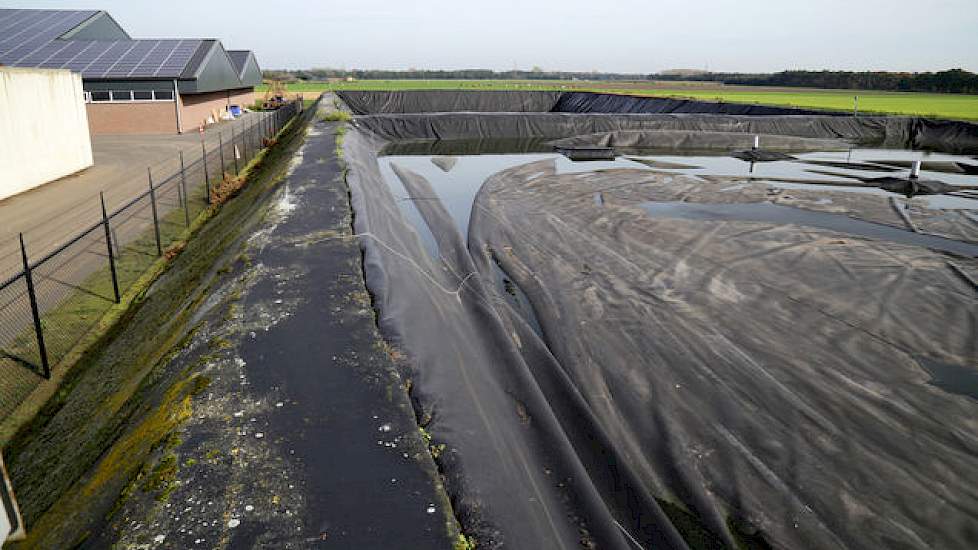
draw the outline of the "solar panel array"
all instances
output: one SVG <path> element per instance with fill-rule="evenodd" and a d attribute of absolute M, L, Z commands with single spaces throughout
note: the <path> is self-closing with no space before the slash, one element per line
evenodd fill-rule
<path fill-rule="evenodd" d="M 98 13 L 92 10 L 83 11 L 2 9 L 0 13 L 0 63 L 12 65 L 14 61 L 53 41 Z"/>
<path fill-rule="evenodd" d="M 85 78 L 179 78 L 194 54 L 203 45 L 204 40 L 129 40 L 117 41 L 59 40 L 57 39 L 98 12 L 89 11 L 0 10 L 0 64 L 15 66 L 68 69 L 80 73 Z"/>

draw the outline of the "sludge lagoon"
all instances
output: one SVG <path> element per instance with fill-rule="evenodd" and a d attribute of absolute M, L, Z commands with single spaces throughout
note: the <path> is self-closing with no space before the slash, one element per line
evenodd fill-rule
<path fill-rule="evenodd" d="M 413 402 L 433 439 L 447 446 L 437 460 L 462 529 L 487 547 L 549 548 L 920 547 L 968 548 L 978 542 L 978 499 L 969 475 L 978 464 L 978 404 L 972 391 L 978 317 L 975 202 L 972 150 L 958 142 L 925 154 L 905 147 L 925 139 L 925 123 L 906 133 L 903 121 L 768 114 L 763 116 L 526 112 L 536 97 L 513 108 L 498 96 L 465 102 L 466 113 L 449 112 L 461 102 L 419 93 L 380 104 L 362 93 L 343 96 L 358 114 L 343 147 L 367 278 L 382 332 L 404 354 L 411 370 Z M 924 160 L 920 179 L 954 187 L 938 195 L 908 197 L 881 189 L 874 178 L 907 178 L 912 161 Z M 613 144 L 615 161 L 572 162 L 544 144 L 569 139 Z M 749 147 L 754 131 L 790 160 L 750 164 L 729 154 Z M 671 143 L 655 151 L 617 147 L 615 141 Z M 499 138 L 531 141 L 518 147 L 500 145 Z"/>

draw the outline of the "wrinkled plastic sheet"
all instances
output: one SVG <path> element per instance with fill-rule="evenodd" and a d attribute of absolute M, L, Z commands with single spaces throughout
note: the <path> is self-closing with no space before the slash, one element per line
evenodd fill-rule
<path fill-rule="evenodd" d="M 447 90 L 430 90 L 418 91 L 407 90 L 389 92 L 367 91 L 340 91 L 336 94 L 357 114 L 447 112 L 547 112 L 552 110 L 560 98 L 560 92 L 483 91 L 467 91 L 463 93 Z"/>
<path fill-rule="evenodd" d="M 782 135 L 756 135 L 741 133 L 704 131 L 659 130 L 661 131 L 627 131 L 580 135 L 549 142 L 553 147 L 565 149 L 596 147 L 612 148 L 616 151 L 670 150 L 687 151 L 733 151 L 753 148 L 755 137 L 759 138 L 760 147 L 764 150 L 801 152 L 820 151 L 843 151 L 851 147 L 851 143 L 836 139 L 807 138 Z"/>
<path fill-rule="evenodd" d="M 770 199 L 762 184 L 738 192 L 716 193 L 725 182 L 632 169 L 558 175 L 551 160 L 519 166 L 490 176 L 476 196 L 467 233 L 461 232 L 425 177 L 391 163 L 405 196 L 395 195 L 381 174 L 377 155 L 438 136 L 492 142 L 498 129 L 504 138 L 564 139 L 594 133 L 595 126 L 622 126 L 609 117 L 532 114 L 519 124 L 500 114 L 359 117 L 344 146 L 358 234 L 382 331 L 408 359 L 413 396 L 435 444 L 447 445 L 439 460 L 456 511 L 465 529 L 487 548 L 638 548 L 734 547 L 762 539 L 777 548 L 974 548 L 978 543 L 978 398 L 949 390 L 945 378 L 978 365 L 977 260 L 914 246 L 857 237 L 831 230 L 759 221 L 668 218 L 651 215 L 645 206 L 658 203 L 764 202 Z M 874 197 L 853 195 L 853 210 L 838 215 L 874 220 L 890 216 Z M 790 203 L 815 210 L 839 210 L 842 200 L 826 206 L 816 192 L 796 191 Z M 423 226 L 412 225 L 403 209 L 415 208 Z M 425 250 L 430 238 L 438 254 Z"/>
<path fill-rule="evenodd" d="M 395 338 L 413 366 L 416 397 L 433 419 L 427 429 L 450 448 L 442 463 L 463 524 L 484 542 L 522 548 L 575 548 L 582 539 L 603 548 L 628 548 L 632 537 L 646 547 L 685 547 L 657 499 L 686 506 L 727 546 L 756 530 L 777 547 L 847 547 L 970 548 L 978 541 L 978 495 L 972 474 L 978 466 L 978 402 L 932 387 L 920 358 L 964 368 L 978 361 L 973 331 L 978 321 L 976 292 L 948 268 L 946 256 L 919 248 L 852 238 L 826 231 L 752 222 L 708 222 L 651 218 L 639 205 L 652 200 L 716 200 L 689 194 L 702 183 L 683 185 L 643 171 L 556 175 L 551 160 L 498 173 L 487 181 L 475 200 L 468 238 L 464 238 L 423 177 L 396 167 L 397 174 L 438 246 L 439 258 L 430 257 L 380 174 L 374 154 L 384 145 L 373 136 L 353 131 L 346 144 L 358 231 L 363 234 L 368 284 L 377 297 L 382 329 Z M 534 315 L 529 319 L 500 288 L 498 268 L 527 296 Z M 974 268 L 973 260 L 953 259 Z"/>
<path fill-rule="evenodd" d="M 345 91 L 337 93 L 357 115 L 456 113 L 460 112 L 544 114 L 614 114 L 653 117 L 642 120 L 630 118 L 624 127 L 612 128 L 607 127 L 595 128 L 593 133 L 627 129 L 660 129 L 750 132 L 820 138 L 841 138 L 883 146 L 969 153 L 978 152 L 978 124 L 918 117 L 852 116 L 848 113 L 806 110 L 796 108 L 581 92 L 497 91 L 457 91 Z M 433 118 L 409 119 L 411 125 L 422 124 L 430 125 L 429 131 L 444 130 L 451 133 L 454 128 L 445 128 Z M 495 130 L 507 129 L 510 136 L 521 122 L 511 120 L 496 120 Z M 422 139 L 416 128 L 401 128 L 401 133 Z M 551 128 L 557 119 L 538 119 L 537 124 Z M 447 136 L 430 136 L 426 139 L 453 139 Z M 378 122 L 378 130 L 394 131 Z M 471 139 L 481 134 L 469 132 L 465 137 Z M 388 139 L 408 139 L 389 134 Z M 484 134 L 496 138 L 503 136 Z"/>
<path fill-rule="evenodd" d="M 844 118 L 837 117 L 761 116 L 654 114 L 624 114 L 514 113 L 430 113 L 426 114 L 380 115 L 356 117 L 357 125 L 387 140 L 396 141 L 429 140 L 516 139 L 532 137 L 552 140 L 587 134 L 638 131 L 712 132 L 792 136 L 803 138 L 845 140 L 852 143 L 904 148 L 914 144 L 912 125 L 908 119 L 877 117 Z"/>
<path fill-rule="evenodd" d="M 828 111 L 824 111 L 795 108 L 736 103 L 716 102 L 685 99 L 643 97 L 617 94 L 607 94 L 584 92 L 563 92 L 552 110 L 556 112 L 589 113 L 679 113 L 750 115 L 835 115 L 842 116 L 850 114 Z"/>

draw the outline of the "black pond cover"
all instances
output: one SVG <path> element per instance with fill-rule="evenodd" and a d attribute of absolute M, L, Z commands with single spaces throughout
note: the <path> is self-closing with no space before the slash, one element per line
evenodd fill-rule
<path fill-rule="evenodd" d="M 361 115 L 396 114 L 455 113 L 464 112 L 501 113 L 625 114 L 646 115 L 644 122 L 623 122 L 620 128 L 598 128 L 594 132 L 631 128 L 698 129 L 704 115 L 714 115 L 708 124 L 714 130 L 791 135 L 816 138 L 866 140 L 885 146 L 973 153 L 978 151 L 978 125 L 966 122 L 937 120 L 920 117 L 850 116 L 851 114 L 778 107 L 581 92 L 487 91 L 460 92 L 456 91 L 343 91 L 337 93 L 354 113 Z M 412 125 L 438 122 L 424 117 L 412 120 Z M 467 138 L 478 138 L 479 132 L 469 126 Z M 437 139 L 454 139 L 449 136 L 431 136 Z M 523 130 L 524 137 L 536 134 Z M 414 134 L 416 139 L 422 138 L 422 134 Z"/>
<path fill-rule="evenodd" d="M 410 201 L 394 196 L 381 174 L 377 156 L 392 140 L 429 139 L 444 129 L 478 138 L 501 128 L 505 136 L 567 138 L 628 127 L 617 114 L 550 121 L 556 114 L 532 114 L 522 123 L 489 113 L 358 117 L 343 146 L 369 287 L 375 296 L 381 327 L 409 360 L 414 395 L 435 443 L 447 445 L 439 460 L 463 528 L 487 548 L 887 548 L 976 548 L 978 538 L 978 401 L 971 394 L 946 392 L 947 375 L 936 381 L 934 371 L 961 373 L 978 366 L 978 294 L 960 274 L 978 275 L 978 261 L 921 247 L 854 236 L 824 228 L 745 220 L 656 215 L 649 202 L 711 203 L 721 199 L 714 186 L 697 179 L 632 169 L 559 174 L 552 159 L 522 165 L 491 175 L 475 197 L 467 235 L 463 235 L 425 177 L 391 163 Z M 439 251 L 433 258 L 401 209 L 415 207 Z M 729 120 L 697 120 L 696 125 L 715 130 Z M 729 193 L 726 200 L 764 200 Z"/>

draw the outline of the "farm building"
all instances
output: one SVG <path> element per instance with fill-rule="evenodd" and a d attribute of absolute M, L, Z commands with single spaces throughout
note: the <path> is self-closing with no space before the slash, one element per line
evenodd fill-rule
<path fill-rule="evenodd" d="M 122 134 L 168 133 L 191 131 L 232 105 L 248 106 L 254 103 L 254 87 L 261 83 L 261 72 L 254 54 L 248 51 L 227 51 L 218 39 L 134 39 L 105 11 L 75 10 L 0 9 L 0 65 L 71 70 L 81 74 L 88 119 L 92 134 Z"/>

